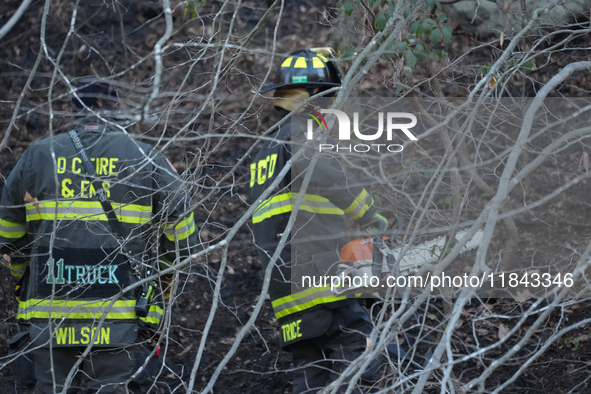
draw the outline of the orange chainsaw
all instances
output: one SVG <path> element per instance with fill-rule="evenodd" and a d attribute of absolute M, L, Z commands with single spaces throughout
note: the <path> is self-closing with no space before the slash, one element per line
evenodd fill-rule
<path fill-rule="evenodd" d="M 436 262 L 445 245 L 445 237 L 443 236 L 416 246 L 409 249 L 405 254 L 401 256 L 403 246 L 389 247 L 386 241 L 396 236 L 389 237 L 373 236 L 375 237 L 354 240 L 348 243 L 342 248 L 340 257 L 341 265 L 337 271 L 337 276 L 341 276 L 340 286 L 333 289 L 334 295 L 346 295 L 369 292 L 383 294 L 388 287 L 394 287 L 389 284 L 385 285 L 382 279 L 389 275 L 393 275 L 397 277 L 415 274 L 424 266 Z M 482 242 L 483 230 L 478 230 L 466 244 L 460 253 L 476 248 Z M 456 241 L 462 240 L 469 230 L 465 229 L 456 233 Z M 349 280 L 345 280 L 348 276 Z"/>

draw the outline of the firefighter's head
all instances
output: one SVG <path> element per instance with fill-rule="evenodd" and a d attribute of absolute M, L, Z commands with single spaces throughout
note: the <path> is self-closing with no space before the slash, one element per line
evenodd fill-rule
<path fill-rule="evenodd" d="M 273 84 L 264 86 L 259 93 L 265 93 L 275 89 L 273 106 L 291 111 L 297 107 L 306 99 L 311 96 L 342 84 L 341 74 L 333 57 L 334 50 L 330 48 L 313 48 L 295 51 L 282 61 L 276 72 Z M 333 92 L 324 97 L 334 96 Z"/>
<path fill-rule="evenodd" d="M 103 82 L 94 77 L 86 77 L 77 82 L 76 89 L 76 95 L 73 95 L 72 100 L 72 104 L 75 111 L 79 113 L 88 108 L 95 111 L 110 111 L 118 108 L 118 95 L 116 89 L 110 84 L 106 82 Z"/>

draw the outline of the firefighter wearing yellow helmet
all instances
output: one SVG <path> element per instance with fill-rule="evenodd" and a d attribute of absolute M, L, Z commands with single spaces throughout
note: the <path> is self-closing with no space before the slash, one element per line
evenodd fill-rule
<path fill-rule="evenodd" d="M 363 227 L 380 223 L 382 228 L 387 227 L 387 220 L 376 211 L 372 197 L 354 176 L 344 171 L 338 160 L 331 156 L 318 157 L 294 221 L 289 242 L 282 250 L 273 270 L 269 290 L 272 306 L 279 323 L 281 346 L 292 353 L 295 366 L 293 393 L 316 393 L 336 379 L 349 363 L 363 353 L 367 346 L 367 336 L 372 328 L 366 312 L 356 300 L 333 295 L 329 286 L 302 287 L 297 279 L 303 275 L 325 275 L 334 273 L 338 265 L 340 249 L 352 238 L 347 235 L 353 222 Z M 341 74 L 329 47 L 295 51 L 281 61 L 272 84 L 263 87 L 259 92 L 263 94 L 274 90 L 273 105 L 278 111 L 279 118 L 292 115 L 279 129 L 267 137 L 250 164 L 249 198 L 251 202 L 258 204 L 252 218 L 254 236 L 262 266 L 267 267 L 282 235 L 288 230 L 293 209 L 313 154 L 312 149 L 303 153 L 300 159 L 292 161 L 289 175 L 282 179 L 267 198 L 260 202 L 260 197 L 276 179 L 295 153 L 305 148 L 307 119 L 303 113 L 291 113 L 311 96 L 341 85 Z"/>

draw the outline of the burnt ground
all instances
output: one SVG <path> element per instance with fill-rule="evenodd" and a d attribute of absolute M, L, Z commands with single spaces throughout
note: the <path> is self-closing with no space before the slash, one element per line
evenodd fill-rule
<path fill-rule="evenodd" d="M 132 58 L 148 54 L 164 27 L 158 1 L 121 2 L 109 9 L 101 0 L 86 3 L 78 15 L 81 37 L 72 38 L 61 66 L 71 76 L 121 72 Z M 584 250 L 591 235 L 589 196 L 590 180 L 585 179 L 545 206 L 516 216 L 519 244 L 511 262 L 525 265 L 534 255 L 550 266 L 554 261 L 565 261 Z M 262 272 L 249 229 L 246 224 L 233 240 L 229 250 L 228 265 L 222 280 L 221 298 L 200 363 L 195 389 L 201 390 L 232 345 L 237 333 L 251 315 L 261 287 Z M 214 252 L 181 277 L 181 292 L 173 307 L 172 321 L 159 390 L 163 393 L 184 391 L 194 364 L 213 298 L 216 276 L 222 256 Z M 256 323 L 216 382 L 215 393 L 291 393 L 290 355 L 280 351 L 277 327 L 270 305 L 267 301 Z M 587 324 L 572 330 L 548 347 L 503 393 L 590 393 L 591 327 Z M 165 152 L 182 174 L 195 174 L 199 168 L 201 186 L 194 189 L 196 202 L 207 194 L 207 189 L 244 155 L 253 141 L 248 137 L 264 130 L 275 122 L 273 111 L 257 101 L 258 115 L 248 117 L 235 132 L 245 135 L 229 141 L 214 138 L 212 154 L 195 165 L 193 161 L 203 142 L 199 140 L 175 144 Z M 516 324 L 533 299 L 495 299 L 470 302 L 454 334 L 452 351 L 459 356 L 494 343 Z M 28 11 L 13 31 L 0 42 L 0 88 L 5 100 L 16 101 L 39 51 L 39 32 L 42 4 L 36 3 L 37 8 Z M 45 102 L 52 68 L 48 60 L 43 60 L 20 112 L 30 111 L 17 120 L 18 131 L 11 134 L 6 148 L 0 152 L 0 173 L 5 177 L 25 149 L 33 142 L 48 135 L 49 116 L 46 105 L 29 110 Z M 196 209 L 196 219 L 201 226 L 204 245 L 214 243 L 241 217 L 246 208 L 247 170 L 243 167 L 234 182 L 225 184 L 218 194 Z M 328 42 L 332 28 L 323 24 L 324 8 L 331 5 L 331 1 L 311 2 L 287 0 L 285 12 L 295 23 L 283 26 L 279 33 L 281 52 Z M 573 302 L 550 313 L 525 347 L 486 380 L 487 390 L 505 382 L 557 331 L 591 316 L 591 302 Z M 268 62 L 268 56 L 244 55 L 236 68 L 244 72 L 231 73 L 218 93 L 226 99 L 214 115 L 214 131 L 223 132 L 244 108 L 243 99 L 263 76 L 261 70 Z M 573 146 L 545 164 L 511 196 L 516 207 L 523 198 L 533 200 L 555 189 L 556 185 L 581 172 L 581 147 Z M 443 92 L 450 96 L 464 96 L 471 90 L 478 68 L 500 55 L 500 50 L 472 51 L 467 61 L 442 76 Z M 511 339 L 478 359 L 459 364 L 453 370 L 463 383 L 479 376 L 485 367 L 513 347 L 540 314 L 535 312 Z M 528 75 L 538 84 L 522 84 L 518 76 L 511 86 L 513 93 L 529 95 L 565 64 L 588 57 L 588 51 L 561 52 L 547 65 Z M 57 1 L 53 6 L 48 28 L 48 39 L 52 56 L 56 56 L 68 28 L 70 5 Z M 0 354 L 7 354 L 6 342 L 16 330 L 11 279 L 5 279 L 0 286 L 3 301 L 0 334 Z M 183 20 L 181 8 L 174 11 L 175 27 L 181 26 L 174 40 L 188 42 L 211 24 L 210 18 L 221 5 L 214 2 L 203 9 L 204 24 Z M 170 53 L 166 60 L 166 87 L 171 91 L 180 86 L 196 52 Z M 476 36 L 461 24 L 456 24 L 454 42 L 447 50 L 452 59 L 478 44 L 494 40 L 494 36 Z M 381 83 L 388 80 L 388 62 L 383 62 L 374 69 L 363 87 L 386 96 L 395 89 Z M 196 96 L 180 102 L 187 112 L 177 111 L 167 135 L 172 135 L 188 123 L 190 111 L 199 104 L 200 96 L 210 91 L 195 89 Z M 243 33 L 253 28 L 263 11 L 258 3 L 246 1 L 239 15 L 239 31 Z M 587 96 L 589 91 L 589 74 L 567 80 L 554 95 Z M 187 87 L 203 86 L 211 77 L 210 72 L 215 60 L 206 56 L 188 78 Z M 276 11 L 264 29 L 249 45 L 253 48 L 269 48 Z M 441 301 L 434 301 L 427 313 L 427 325 L 433 329 L 433 336 L 443 318 Z M 418 192 L 429 179 L 420 170 L 402 183 L 407 191 Z M 5 364 L 0 371 L 0 393 L 15 393 L 14 380 Z M 208 129 L 211 113 L 206 112 L 190 125 L 189 138 Z M 126 74 L 128 81 L 143 81 L 152 71 L 152 64 L 144 64 Z M 474 189 L 470 204 L 477 210 L 483 208 L 491 197 Z M 15 0 L 0 5 L 1 25 L 21 3 Z M 432 72 L 428 63 L 419 63 L 408 84 Z M 498 252 L 509 241 L 502 229 L 495 234 L 492 249 Z M 160 135 L 161 127 L 138 125 L 134 131 L 143 131 L 147 137 Z M 12 114 L 13 105 L 3 105 L 0 110 L 3 131 Z M 138 91 L 122 85 L 131 106 L 138 105 Z M 58 116 L 54 123 L 55 130 L 67 129 L 72 117 Z M 53 104 L 54 111 L 68 111 L 69 99 L 64 97 Z M 403 216 L 408 209 L 402 198 L 395 211 Z M 587 37 L 572 44 L 588 48 L 591 40 Z M 443 193 L 435 201 L 444 208 L 448 196 Z M 92 46 L 109 58 L 103 63 Z M 431 95 L 430 85 L 419 87 L 424 94 Z M 295 26 L 304 26 L 310 35 L 304 36 Z M 58 93 L 65 93 L 65 86 L 58 84 L 55 88 Z M 417 159 L 427 168 L 433 162 Z M 8 270 L 4 267 L 3 276 L 9 278 Z M 426 147 L 440 153 L 435 145 Z"/>

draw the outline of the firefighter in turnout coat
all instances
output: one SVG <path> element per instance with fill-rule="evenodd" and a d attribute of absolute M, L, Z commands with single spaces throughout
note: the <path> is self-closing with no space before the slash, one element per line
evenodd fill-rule
<path fill-rule="evenodd" d="M 34 393 L 47 394 L 63 390 L 66 378 L 84 351 L 90 346 L 90 353 L 83 359 L 69 383 L 68 392 L 109 393 L 144 392 L 143 387 L 150 382 L 149 374 L 144 372 L 131 379 L 152 352 L 151 345 L 163 314 L 162 303 L 148 302 L 142 314 L 135 309 L 142 290 L 156 292 L 156 286 L 143 286 L 138 290 L 122 291 L 146 275 L 146 253 L 156 225 L 162 233 L 158 261 L 171 264 L 188 255 L 197 238 L 197 232 L 192 213 L 188 212 L 190 198 L 181 188 L 181 183 L 175 168 L 161 153 L 146 144 L 132 139 L 93 116 L 99 113 L 103 118 L 118 109 L 117 93 L 111 85 L 90 79 L 78 83 L 77 96 L 71 100 L 79 113 L 75 133 L 63 133 L 37 142 L 27 149 L 7 179 L 0 206 L 0 246 L 13 276 L 21 278 L 17 285 L 18 311 L 17 318 L 28 330 L 14 337 L 10 345 L 24 355 L 14 361 L 21 384 L 35 383 Z M 113 216 L 123 234 L 115 234 Z M 106 212 L 100 199 L 103 194 L 110 213 Z M 32 360 L 32 371 L 26 372 L 27 360 Z M 77 137 L 82 152 L 74 145 Z"/>
<path fill-rule="evenodd" d="M 338 378 L 347 365 L 367 349 L 367 336 L 372 328 L 365 311 L 356 300 L 332 295 L 329 285 L 302 288 L 294 278 L 304 275 L 319 276 L 334 273 L 340 250 L 350 239 L 347 234 L 353 222 L 364 227 L 380 223 L 387 228 L 387 220 L 375 210 L 372 198 L 352 175 L 344 171 L 337 160 L 328 156 L 321 156 L 316 163 L 292 228 L 290 241 L 283 250 L 273 269 L 269 292 L 275 315 L 279 322 L 282 348 L 292 353 L 296 370 L 293 382 L 293 393 L 314 393 Z M 277 177 L 290 159 L 306 142 L 305 132 L 307 118 L 292 111 L 306 99 L 319 92 L 341 85 L 341 76 L 328 48 L 296 51 L 281 61 L 273 84 L 262 88 L 260 94 L 274 90 L 273 104 L 278 111 L 278 119 L 292 115 L 282 126 L 263 141 L 262 146 L 250 163 L 250 202 L 258 204 L 252 218 L 254 236 L 262 266 L 267 267 L 280 239 L 286 228 L 313 152 L 304 152 L 302 159 L 291 163 L 290 174 L 281 180 L 270 196 L 262 201 L 258 198 Z"/>

